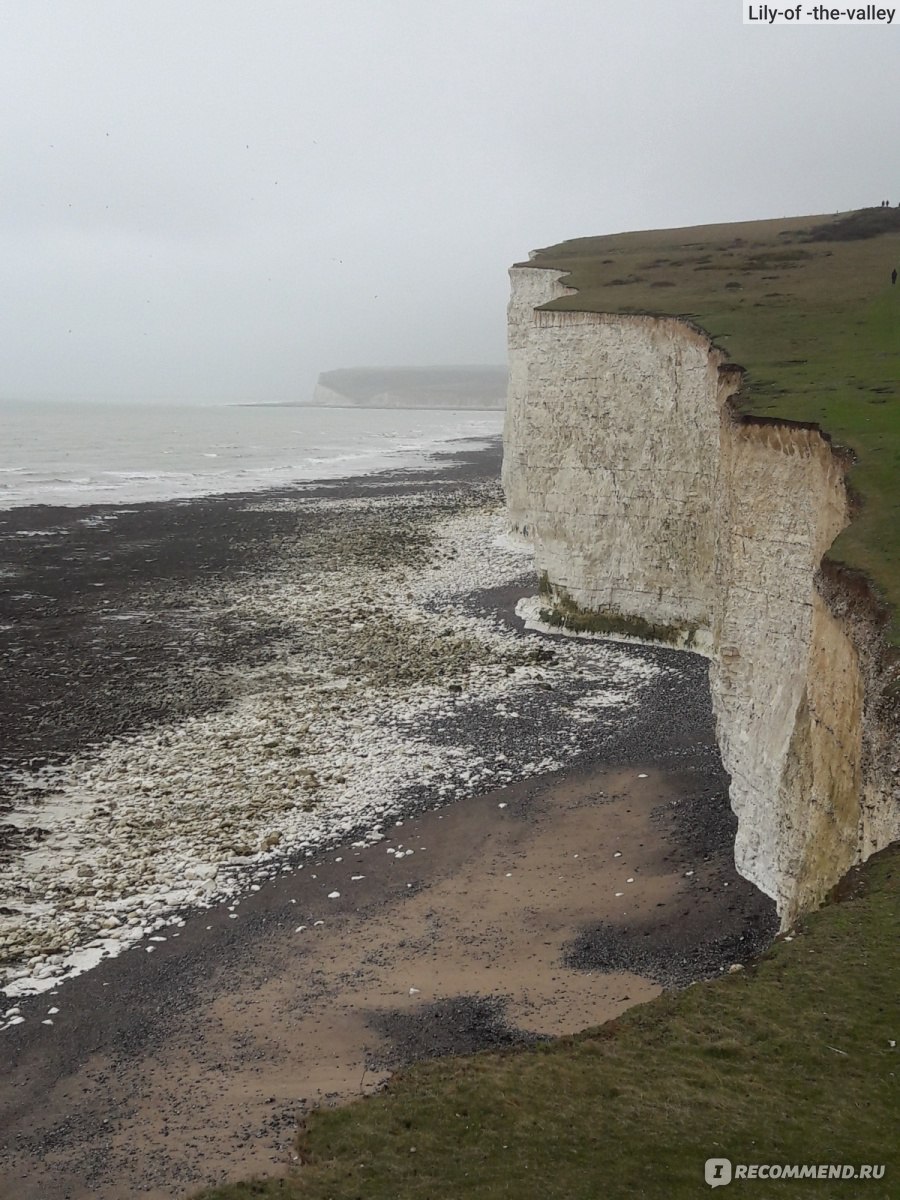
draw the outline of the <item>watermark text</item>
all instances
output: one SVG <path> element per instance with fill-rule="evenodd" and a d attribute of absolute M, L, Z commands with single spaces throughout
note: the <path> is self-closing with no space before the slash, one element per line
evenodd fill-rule
<path fill-rule="evenodd" d="M 854 7 L 829 4 L 817 4 L 803 3 L 781 7 L 767 4 L 751 3 L 743 1 L 743 24 L 748 25 L 894 25 L 897 8 L 874 4 L 868 4 Z"/>
<path fill-rule="evenodd" d="M 728 1158 L 710 1158 L 705 1162 L 704 1175 L 706 1183 L 713 1188 L 728 1185 L 733 1181 L 754 1180 L 814 1179 L 819 1180 L 881 1180 L 885 1173 L 885 1164 L 832 1164 L 732 1163 Z"/>

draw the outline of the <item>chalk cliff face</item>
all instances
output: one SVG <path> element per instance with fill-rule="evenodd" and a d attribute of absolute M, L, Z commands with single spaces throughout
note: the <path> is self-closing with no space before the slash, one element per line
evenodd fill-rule
<path fill-rule="evenodd" d="M 533 540 L 548 616 L 568 624 L 686 645 L 709 655 L 717 731 L 739 825 L 735 850 L 737 868 L 776 900 L 784 923 L 818 902 L 851 865 L 900 835 L 897 777 L 900 770 L 893 668 L 881 640 L 881 618 L 863 589 L 853 601 L 845 581 L 821 571 L 823 555 L 850 517 L 842 459 L 820 432 L 806 427 L 739 420 L 730 402 L 742 377 L 703 333 L 674 318 L 534 310 L 566 292 L 557 271 L 514 267 L 509 315 L 510 376 L 505 435 L 504 482 L 512 525 Z"/>

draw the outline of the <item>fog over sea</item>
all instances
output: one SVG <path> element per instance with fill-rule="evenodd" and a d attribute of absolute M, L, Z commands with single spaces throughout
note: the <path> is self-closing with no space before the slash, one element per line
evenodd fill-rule
<path fill-rule="evenodd" d="M 457 450 L 463 438 L 470 449 L 502 432 L 502 411 L 377 410 L 161 403 L 41 402 L 0 401 L 0 509 L 39 504 L 70 506 L 101 503 L 120 504 L 273 488 L 315 479 L 330 479 L 387 469 L 423 466 L 432 454 Z"/>

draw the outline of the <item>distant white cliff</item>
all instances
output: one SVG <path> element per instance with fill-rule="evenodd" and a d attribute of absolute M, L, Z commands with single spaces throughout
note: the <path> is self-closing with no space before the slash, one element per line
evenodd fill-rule
<path fill-rule="evenodd" d="M 501 410 L 505 408 L 508 374 L 505 366 L 461 366 L 451 367 L 344 368 L 321 373 L 311 402 L 312 406 L 393 409 Z"/>
<path fill-rule="evenodd" d="M 718 738 L 738 824 L 735 857 L 738 870 L 776 900 L 784 925 L 817 903 L 851 866 L 900 836 L 900 749 L 883 617 L 864 584 L 822 561 L 851 514 L 844 478 L 847 462 L 818 430 L 789 423 L 739 418 L 731 402 L 743 378 L 704 333 L 675 318 L 536 309 L 567 293 L 559 271 L 514 267 L 509 315 L 510 383 L 506 420 L 503 477 L 512 525 L 534 543 L 545 620 L 574 627 L 691 646 L 708 656 Z"/>

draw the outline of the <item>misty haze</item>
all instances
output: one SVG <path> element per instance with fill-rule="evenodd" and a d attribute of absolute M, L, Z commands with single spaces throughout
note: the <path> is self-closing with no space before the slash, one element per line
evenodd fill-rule
<path fill-rule="evenodd" d="M 897 26 L 892 9 L 752 6 L 741 0 L 463 0 L 444 6 L 404 0 L 78 0 L 3 4 L 0 246 L 0 1194 L 22 1200 L 457 1200 L 687 1200 L 734 1179 L 768 1196 L 896 1196 L 896 1030 L 900 736 L 900 203 Z"/>

